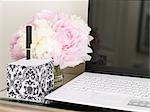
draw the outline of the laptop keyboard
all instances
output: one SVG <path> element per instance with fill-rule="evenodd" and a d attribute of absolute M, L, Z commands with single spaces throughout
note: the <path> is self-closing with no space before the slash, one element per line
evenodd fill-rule
<path fill-rule="evenodd" d="M 71 89 L 76 89 L 82 91 L 87 91 L 98 92 L 96 93 L 100 92 L 115 93 L 123 95 L 127 95 L 137 97 L 143 98 L 147 98 L 150 99 L 150 82 L 146 81 L 148 82 L 143 81 L 126 79 L 127 78 L 118 78 L 114 76 L 113 78 L 111 77 L 104 77 L 100 75 L 95 76 L 91 75 L 82 75 L 78 77 L 77 80 L 74 80 L 71 85 Z"/>

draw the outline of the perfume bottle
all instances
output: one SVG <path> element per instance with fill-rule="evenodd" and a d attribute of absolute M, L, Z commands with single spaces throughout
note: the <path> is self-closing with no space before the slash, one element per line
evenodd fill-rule
<path fill-rule="evenodd" d="M 44 103 L 44 100 L 45 96 L 49 94 L 53 90 L 54 84 L 54 66 L 52 60 L 48 59 L 32 59 L 30 55 L 32 54 L 30 52 L 32 40 L 32 28 L 31 26 L 27 26 L 26 29 L 26 58 L 7 64 L 7 96 L 11 98 L 14 98 L 20 100 L 30 101 L 35 102 Z"/>

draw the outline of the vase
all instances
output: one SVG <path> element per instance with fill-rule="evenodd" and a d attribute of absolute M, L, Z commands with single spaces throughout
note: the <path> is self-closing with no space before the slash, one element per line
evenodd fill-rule
<path fill-rule="evenodd" d="M 63 85 L 64 79 L 64 77 L 62 73 L 59 65 L 57 66 L 55 66 L 54 69 L 54 90 Z"/>

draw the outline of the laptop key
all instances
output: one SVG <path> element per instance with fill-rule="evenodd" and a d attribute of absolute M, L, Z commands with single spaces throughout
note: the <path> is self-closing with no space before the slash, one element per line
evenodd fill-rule
<path fill-rule="evenodd" d="M 130 100 L 128 104 L 129 105 L 134 106 L 145 107 L 150 108 L 150 102 L 148 101 L 136 100 Z"/>

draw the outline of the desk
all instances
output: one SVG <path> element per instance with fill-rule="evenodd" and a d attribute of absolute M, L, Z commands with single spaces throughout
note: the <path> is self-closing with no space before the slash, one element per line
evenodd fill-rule
<path fill-rule="evenodd" d="M 7 101 L 0 101 L 0 112 L 75 112 L 75 111 L 60 109 L 53 108 L 47 107 L 33 105 L 35 106 L 32 105 L 26 104 L 15 103 L 13 102 L 14 103 Z"/>

